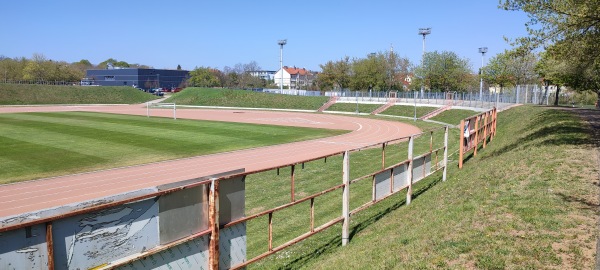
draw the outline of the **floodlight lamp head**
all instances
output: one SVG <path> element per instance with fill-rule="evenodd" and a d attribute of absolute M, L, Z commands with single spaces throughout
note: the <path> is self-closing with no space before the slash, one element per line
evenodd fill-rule
<path fill-rule="evenodd" d="M 419 35 L 423 35 L 424 36 L 430 34 L 431 34 L 431 28 L 419 28 Z"/>
<path fill-rule="evenodd" d="M 483 47 L 479 48 L 479 53 L 480 53 L 484 54 L 488 52 L 488 48 L 486 47 Z"/>
<path fill-rule="evenodd" d="M 279 40 L 278 43 L 278 45 L 282 46 L 287 44 L 287 39 L 282 39 L 284 40 Z"/>

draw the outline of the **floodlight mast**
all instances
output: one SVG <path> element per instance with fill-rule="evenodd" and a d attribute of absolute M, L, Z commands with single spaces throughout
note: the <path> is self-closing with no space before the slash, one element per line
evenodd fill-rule
<path fill-rule="evenodd" d="M 430 34 L 431 34 L 431 28 L 419 28 L 419 35 L 422 35 L 423 37 L 423 43 L 422 62 L 422 66 L 424 63 L 425 48 L 425 44 L 426 36 Z M 421 95 L 425 94 L 424 93 L 424 80 L 423 80 L 421 88 Z"/>
<path fill-rule="evenodd" d="M 478 52 L 482 54 L 481 64 L 480 75 L 480 100 L 482 100 L 483 99 L 482 95 L 483 87 L 483 70 L 484 58 L 484 54 L 487 53 L 488 49 L 487 47 L 480 47 Z"/>
<path fill-rule="evenodd" d="M 281 74 L 280 87 L 281 92 L 283 92 L 283 54 L 283 46 L 287 44 L 287 39 L 283 39 L 278 41 L 278 45 L 280 45 L 280 70 Z"/>

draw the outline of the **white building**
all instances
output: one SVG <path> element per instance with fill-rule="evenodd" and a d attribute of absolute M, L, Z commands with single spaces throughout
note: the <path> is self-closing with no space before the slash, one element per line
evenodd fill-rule
<path fill-rule="evenodd" d="M 284 65 L 283 70 L 277 71 L 274 76 L 274 83 L 279 87 L 283 82 L 283 86 L 289 89 L 306 89 L 312 84 L 316 77 L 316 72 L 313 72 L 304 68 L 288 67 Z"/>
<path fill-rule="evenodd" d="M 275 77 L 276 71 L 273 71 L 262 70 L 258 71 L 250 71 L 249 74 L 255 77 L 257 77 L 267 81 L 273 81 Z"/>

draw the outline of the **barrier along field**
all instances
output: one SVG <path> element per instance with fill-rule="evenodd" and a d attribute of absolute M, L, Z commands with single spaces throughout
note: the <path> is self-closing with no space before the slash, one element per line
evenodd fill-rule
<path fill-rule="evenodd" d="M 242 169 L 219 175 L 187 180 L 100 201 L 87 208 L 56 216 L 49 217 L 0 228 L 0 243 L 11 243 L 0 248 L 0 269 L 7 265 L 21 269 L 44 266 L 51 269 L 171 269 L 176 266 L 186 269 L 233 269 L 242 268 L 306 239 L 341 222 L 340 240 L 344 246 L 350 241 L 349 226 L 352 215 L 388 198 L 405 194 L 407 204 L 411 203 L 413 185 L 436 172 L 441 172 L 442 181 L 446 180 L 448 148 L 448 127 L 441 127 L 411 136 L 355 148 L 350 150 L 265 170 L 246 172 Z M 475 124 L 478 128 L 491 126 Z"/>
<path fill-rule="evenodd" d="M 459 168 L 462 168 L 465 154 L 473 150 L 473 156 L 476 156 L 480 143 L 485 148 L 489 139 L 490 142 L 496 134 L 497 110 L 498 109 L 494 108 L 492 110 L 461 120 L 460 125 L 460 130 L 459 163 Z"/>

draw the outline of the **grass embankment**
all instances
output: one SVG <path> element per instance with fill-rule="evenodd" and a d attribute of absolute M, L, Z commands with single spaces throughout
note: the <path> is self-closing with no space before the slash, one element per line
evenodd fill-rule
<path fill-rule="evenodd" d="M 597 156 L 589 134 L 580 119 L 568 112 L 537 107 L 522 106 L 499 113 L 498 134 L 488 147 L 479 151 L 478 156 L 469 158 L 461 171 L 457 169 L 456 153 L 451 159 L 448 182 L 440 182 L 439 176 L 419 182 L 415 189 L 415 198 L 410 206 L 405 206 L 404 192 L 352 217 L 350 245 L 341 248 L 341 226 L 337 225 L 314 237 L 255 264 L 250 268 L 365 269 L 477 268 L 484 269 L 590 269 L 594 267 L 598 217 L 598 183 Z M 307 220 L 285 219 L 280 218 L 274 221 L 275 243 L 281 243 L 280 234 L 294 234 L 296 227 L 308 228 Z M 339 216 L 341 212 L 338 198 L 332 199 L 316 199 L 317 211 L 325 210 L 331 216 Z M 261 225 L 248 224 L 248 253 L 252 255 L 252 248 L 259 246 L 252 239 L 252 229 L 267 225 L 264 219 Z M 308 216 L 308 204 L 294 211 Z M 358 196 L 361 190 L 353 185 L 350 196 Z M 323 166 L 319 164 L 307 164 L 307 168 Z M 251 181 L 247 180 L 248 190 L 252 190 Z M 456 137 L 458 132 L 455 128 L 451 136 Z M 282 225 L 287 230 L 279 231 Z M 251 212 L 257 209 L 246 209 Z"/>
<path fill-rule="evenodd" d="M 382 112 L 381 114 L 387 115 L 400 116 L 410 117 L 414 117 L 415 111 L 415 106 L 401 105 L 395 105 L 391 107 Z M 419 118 L 437 109 L 437 107 L 421 106 L 416 106 L 416 117 Z"/>
<path fill-rule="evenodd" d="M 384 105 L 385 104 L 379 104 L 347 103 L 335 103 L 326 110 L 327 111 L 351 112 L 356 112 L 358 106 L 358 112 L 361 113 L 365 113 L 369 114 L 374 111 L 378 108 Z"/>
<path fill-rule="evenodd" d="M 175 94 L 164 102 L 173 102 L 179 105 L 213 106 L 230 107 L 261 108 L 315 110 L 319 109 L 322 105 L 328 101 L 328 97 L 318 96 L 297 96 L 256 92 L 244 90 L 220 89 L 200 88 L 190 87 L 181 92 Z"/>
<path fill-rule="evenodd" d="M 136 116 L 74 112 L 66 113 L 34 113 L 0 114 L 0 144 L 3 148 L 0 152 L 0 184 L 5 183 L 120 166 L 124 166 L 213 153 L 305 140 L 341 134 L 345 131 L 218 122 L 185 120 L 181 119 L 151 118 Z"/>
<path fill-rule="evenodd" d="M 31 105 L 54 104 L 134 104 L 146 102 L 157 98 L 157 97 L 131 87 L 116 87 L 94 86 L 65 86 L 43 85 L 0 84 L 0 105 Z"/>
<path fill-rule="evenodd" d="M 456 109 L 452 109 L 443 112 L 429 119 L 432 120 L 455 125 L 459 125 L 461 120 L 466 118 L 469 117 L 479 114 L 480 112 L 469 110 Z"/>

